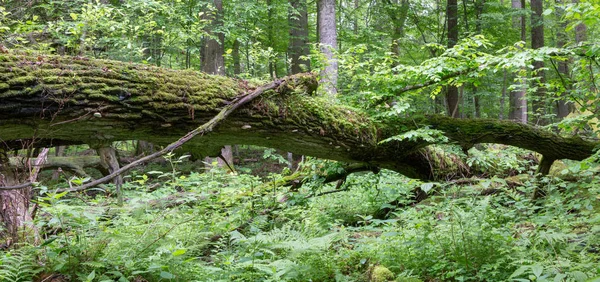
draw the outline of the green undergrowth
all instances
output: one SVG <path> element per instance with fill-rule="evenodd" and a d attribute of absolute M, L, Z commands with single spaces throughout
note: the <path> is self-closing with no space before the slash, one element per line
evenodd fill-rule
<path fill-rule="evenodd" d="M 556 178 L 523 178 L 522 186 L 512 187 L 502 178 L 483 179 L 466 184 L 435 183 L 437 194 L 418 204 L 396 209 L 383 219 L 374 216 L 381 209 L 390 207 L 389 203 L 408 200 L 414 187 L 430 187 L 426 184 L 405 178 L 389 171 L 351 175 L 341 187 L 345 191 L 318 196 L 309 196 L 336 189 L 332 184 L 322 185 L 317 178 L 305 184 L 296 192 L 274 185 L 282 175 L 274 174 L 262 179 L 248 175 L 232 175 L 217 169 L 183 175 L 176 170 L 134 173 L 124 187 L 125 205 L 119 208 L 114 198 L 101 194 L 95 196 L 52 194 L 40 199 L 36 224 L 42 236 L 40 245 L 4 251 L 0 259 L 0 276 L 3 281 L 29 281 L 34 278 L 60 274 L 72 281 L 590 281 L 599 275 L 600 223 L 600 181 L 585 171 L 579 171 L 577 182 L 566 182 Z M 547 193 L 543 200 L 533 202 L 530 196 L 537 185 Z M 480 196 L 481 189 L 497 188 L 497 194 Z"/>

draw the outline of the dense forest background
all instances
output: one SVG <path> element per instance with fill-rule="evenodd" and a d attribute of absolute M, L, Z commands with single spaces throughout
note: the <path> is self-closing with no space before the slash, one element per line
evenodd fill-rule
<path fill-rule="evenodd" d="M 600 3 L 596 0 L 255 0 L 136 0 L 6 1 L 0 5 L 0 164 L 1 231 L 0 280 L 9 281 L 600 281 L 600 212 L 599 148 L 600 78 Z M 193 146 L 170 145 L 172 135 L 195 128 L 177 117 L 205 118 L 246 98 L 263 94 L 264 100 L 251 105 L 265 127 L 256 137 L 241 132 L 261 129 L 258 124 L 242 124 L 241 131 L 202 130 Z M 104 106 L 119 110 L 137 107 L 133 85 L 158 88 L 165 96 L 145 101 L 147 118 L 132 122 L 149 127 L 127 135 L 126 115 L 102 112 Z M 179 100 L 198 99 L 177 87 L 196 87 L 212 109 L 178 108 Z M 103 142 L 86 140 L 87 125 L 104 132 Z M 50 131 L 24 129 L 43 123 L 43 112 L 51 113 Z M 280 122 L 294 123 L 299 128 L 283 134 L 273 131 Z M 80 75 L 96 68 L 94 82 L 80 86 Z M 76 105 L 87 111 L 83 116 L 59 116 Z M 72 140 L 58 130 L 63 125 L 70 126 Z M 367 150 L 360 142 L 369 137 L 377 138 Z M 241 127 L 225 118 L 223 127 Z M 62 89 L 37 87 L 54 83 Z M 28 107 L 40 101 L 39 111 Z M 208 87 L 195 85 L 206 79 Z M 114 83 L 111 72 L 121 76 Z M 77 125 L 89 119 L 99 122 Z M 72 70 L 84 72 L 63 75 Z"/>

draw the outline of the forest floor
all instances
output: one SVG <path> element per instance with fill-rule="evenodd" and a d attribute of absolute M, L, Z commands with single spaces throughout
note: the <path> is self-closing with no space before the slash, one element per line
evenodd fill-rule
<path fill-rule="evenodd" d="M 470 159 L 471 166 L 488 166 L 489 171 L 513 169 L 513 177 L 496 172 L 494 177 L 476 178 L 461 182 L 452 181 L 429 184 L 406 178 L 391 171 L 352 174 L 341 187 L 345 191 L 315 196 L 319 193 L 336 189 L 335 184 L 324 184 L 317 178 L 307 182 L 298 190 L 272 185 L 290 171 L 275 164 L 259 155 L 244 157 L 251 162 L 239 166 L 237 175 L 218 168 L 204 170 L 183 159 L 167 159 L 162 167 L 155 165 L 130 173 L 124 186 L 124 206 L 119 206 L 112 194 L 94 190 L 87 194 L 48 194 L 38 200 L 36 223 L 43 238 L 40 245 L 23 244 L 1 253 L 0 277 L 5 281 L 429 281 L 600 281 L 600 181 L 594 171 L 579 162 L 564 163 L 551 177 L 533 178 L 534 167 L 527 167 L 513 154 L 498 155 L 497 151 L 483 150 Z M 407 203 L 415 186 L 438 192 L 421 203 L 398 208 L 389 205 Z M 330 162 L 307 158 L 301 165 L 316 170 L 326 168 Z M 538 201 L 530 199 L 535 187 L 541 187 L 547 195 Z M 262 171 L 262 177 L 247 174 L 253 171 Z M 483 195 L 482 191 L 492 188 L 494 193 Z M 276 153 L 271 151 L 266 157 L 275 159 Z M 392 212 L 382 215 L 383 208 Z"/>

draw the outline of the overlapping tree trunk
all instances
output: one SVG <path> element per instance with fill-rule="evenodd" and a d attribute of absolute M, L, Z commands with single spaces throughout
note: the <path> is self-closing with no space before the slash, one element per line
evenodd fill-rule
<path fill-rule="evenodd" d="M 5 147 L 17 146 L 24 139 L 34 138 L 36 146 L 54 146 L 79 143 L 98 144 L 119 140 L 149 140 L 156 144 L 168 144 L 212 118 L 224 105 L 255 88 L 244 81 L 190 71 L 177 71 L 141 65 L 74 57 L 32 56 L 4 54 L 0 58 L 0 144 Z M 444 131 L 451 141 L 467 147 L 477 143 L 498 143 L 512 145 L 536 151 L 551 159 L 584 159 L 592 154 L 597 143 L 575 137 L 566 138 L 522 124 L 492 120 L 460 120 L 439 116 L 414 117 L 406 120 L 375 121 L 359 111 L 311 96 L 317 85 L 315 75 L 300 74 L 286 78 L 284 84 L 266 92 L 236 111 L 210 133 L 193 139 L 185 144 L 186 148 L 204 155 L 216 155 L 224 144 L 250 144 L 276 148 L 295 153 L 392 169 L 408 176 L 423 179 L 431 179 L 435 168 L 421 152 L 429 143 L 422 141 L 394 141 L 380 144 L 381 140 L 424 126 Z"/>

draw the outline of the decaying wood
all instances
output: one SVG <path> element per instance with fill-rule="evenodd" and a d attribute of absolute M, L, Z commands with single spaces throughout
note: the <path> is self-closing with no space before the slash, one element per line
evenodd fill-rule
<path fill-rule="evenodd" d="M 52 146 L 83 143 L 92 144 L 131 139 L 148 140 L 160 145 L 172 144 L 143 161 L 183 145 L 186 150 L 195 151 L 202 155 L 215 155 L 225 144 L 248 144 L 275 148 L 294 153 L 394 170 L 407 176 L 427 180 L 434 179 L 433 167 L 422 152 L 431 143 L 421 140 L 404 140 L 379 143 L 384 139 L 416 129 L 426 127 L 443 131 L 450 141 L 467 148 L 478 143 L 495 143 L 511 145 L 535 151 L 550 159 L 568 159 L 581 160 L 592 155 L 599 142 L 573 137 L 562 137 L 547 131 L 526 125 L 504 121 L 477 119 L 454 119 L 441 116 L 424 116 L 390 120 L 374 120 L 358 110 L 338 105 L 312 95 L 318 83 L 313 74 L 298 74 L 256 89 L 244 81 L 190 71 L 179 71 L 119 62 L 75 57 L 33 56 L 5 54 L 0 59 L 0 97 L 3 102 L 0 106 L 0 140 L 5 148 L 17 147 L 23 139 L 35 138 L 35 146 Z M 125 166 L 118 171 L 125 171 L 132 166 Z"/>

